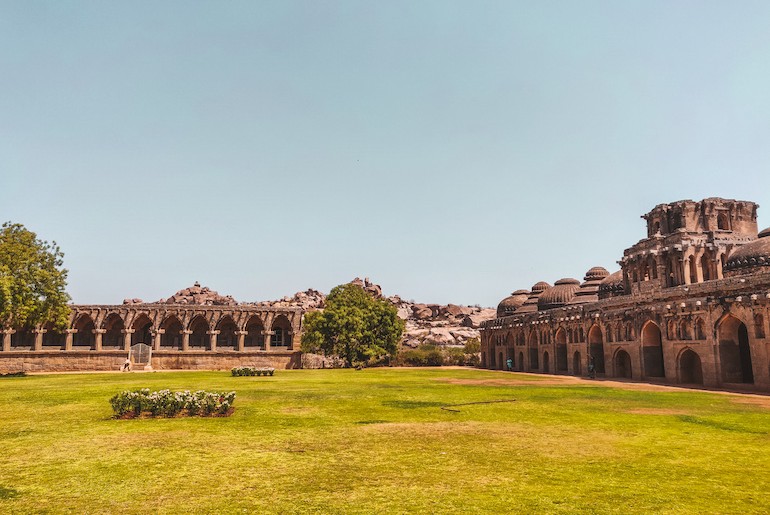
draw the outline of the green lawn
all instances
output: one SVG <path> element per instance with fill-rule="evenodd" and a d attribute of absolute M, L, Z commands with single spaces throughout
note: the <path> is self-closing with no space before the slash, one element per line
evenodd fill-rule
<path fill-rule="evenodd" d="M 691 391 L 648 391 L 614 387 L 591 381 L 556 383 L 538 376 L 466 369 L 373 369 L 369 370 L 277 371 L 274 377 L 230 377 L 228 372 L 189 372 L 59 375 L 0 378 L 0 513 L 136 513 L 247 512 L 296 513 L 646 513 L 770 513 L 770 409 L 735 396 Z M 235 414 L 228 418 L 112 420 L 108 399 L 123 388 L 236 390 Z M 440 409 L 444 405 L 490 401 L 509 401 L 455 407 L 456 412 Z"/>

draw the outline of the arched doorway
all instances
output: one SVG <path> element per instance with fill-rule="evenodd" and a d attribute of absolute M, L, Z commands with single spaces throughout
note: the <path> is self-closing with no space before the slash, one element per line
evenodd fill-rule
<path fill-rule="evenodd" d="M 229 316 L 224 316 L 219 322 L 215 328 L 220 332 L 217 336 L 217 349 L 227 350 L 231 350 L 233 351 L 237 349 L 237 334 L 238 328 L 233 319 Z"/>
<path fill-rule="evenodd" d="M 629 354 L 625 350 L 619 349 L 615 355 L 615 376 L 621 378 L 625 378 L 629 379 L 632 378 L 632 372 L 631 359 Z"/>
<path fill-rule="evenodd" d="M 91 317 L 86 314 L 82 314 L 77 320 L 73 328 L 77 331 L 73 335 L 73 346 L 80 350 L 93 349 L 95 348 L 95 326 Z"/>
<path fill-rule="evenodd" d="M 576 351 L 573 355 L 573 375 L 577 376 L 581 376 L 582 375 L 582 371 L 581 358 L 580 352 Z"/>
<path fill-rule="evenodd" d="M 665 377 L 665 372 L 661 330 L 657 324 L 651 321 L 647 321 L 643 326 L 641 334 L 643 358 L 644 375 L 647 377 Z"/>
<path fill-rule="evenodd" d="M 121 317 L 117 313 L 112 313 L 107 316 L 103 324 L 103 328 L 105 332 L 103 335 L 102 345 L 103 349 L 122 349 L 124 346 L 124 323 Z"/>
<path fill-rule="evenodd" d="M 44 334 L 42 344 L 44 348 L 53 349 L 55 348 L 63 350 L 66 345 L 66 335 L 61 330 L 56 328 L 52 322 L 48 322 L 45 327 L 46 332 Z"/>
<path fill-rule="evenodd" d="M 742 383 L 753 384 L 754 380 L 750 347 L 747 327 L 743 322 L 733 315 L 727 315 L 719 324 L 717 330 L 719 353 L 722 375 L 722 381 L 726 383 Z"/>
<path fill-rule="evenodd" d="M 142 314 L 136 318 L 136 319 L 132 325 L 133 332 L 131 335 L 131 346 L 141 343 L 152 346 L 153 342 L 152 327 L 152 322 L 147 315 Z"/>
<path fill-rule="evenodd" d="M 550 373 L 549 353 L 546 350 L 543 354 L 543 372 L 547 374 L 548 373 Z"/>
<path fill-rule="evenodd" d="M 559 328 L 555 334 L 556 352 L 556 372 L 564 372 L 568 370 L 567 345 L 567 335 L 563 328 Z"/>
<path fill-rule="evenodd" d="M 246 326 L 246 332 L 244 344 L 245 348 L 249 349 L 260 348 L 264 348 L 264 326 L 262 321 L 258 316 L 254 315 L 248 319 Z"/>
<path fill-rule="evenodd" d="M 595 373 L 605 373 L 605 364 L 603 340 L 603 336 L 600 327 L 595 324 L 590 329 L 588 335 L 589 355 L 593 360 Z"/>
<path fill-rule="evenodd" d="M 273 322 L 271 330 L 273 333 L 271 337 L 271 347 L 286 347 L 291 350 L 292 346 L 292 339 L 291 324 L 286 316 L 280 314 Z"/>
<path fill-rule="evenodd" d="M 518 368 L 520 372 L 524 372 L 524 354 L 523 352 L 519 352 L 518 361 Z"/>
<path fill-rule="evenodd" d="M 189 348 L 197 350 L 210 350 L 210 339 L 208 334 L 209 330 L 209 324 L 202 316 L 198 315 L 191 322 L 189 326 L 190 335 L 189 336 Z"/>
<path fill-rule="evenodd" d="M 498 354 L 498 368 L 501 370 L 505 369 L 504 368 L 504 361 L 503 354 L 504 353 L 500 352 Z"/>
<path fill-rule="evenodd" d="M 681 355 L 679 359 L 679 382 L 685 384 L 703 384 L 703 378 L 701 360 L 697 353 L 690 349 L 686 349 Z"/>
<path fill-rule="evenodd" d="M 165 319 L 161 325 L 161 327 L 164 331 L 161 336 L 160 347 L 165 350 L 182 350 L 182 336 L 183 328 L 182 324 L 177 317 L 172 315 Z"/>
<path fill-rule="evenodd" d="M 533 331 L 530 335 L 529 344 L 530 371 L 539 369 L 539 359 L 538 344 L 537 333 Z"/>

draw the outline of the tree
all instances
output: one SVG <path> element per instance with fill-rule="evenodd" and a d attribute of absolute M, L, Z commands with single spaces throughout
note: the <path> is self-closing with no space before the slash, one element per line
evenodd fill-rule
<path fill-rule="evenodd" d="M 322 353 L 326 355 L 336 355 L 344 358 L 349 367 L 354 363 L 395 355 L 405 326 L 404 321 L 397 317 L 397 308 L 385 299 L 375 299 L 361 287 L 355 284 L 348 283 L 333 288 L 326 300 L 326 308 L 322 311 L 306 313 L 303 324 L 302 347 L 303 352 Z"/>
<path fill-rule="evenodd" d="M 36 234 L 28 230 L 21 224 L 5 222 L 0 231 L 0 324 L 6 327 L 31 327 L 50 320 L 57 329 L 64 329 L 68 322 L 70 296 L 65 292 L 67 272 L 63 267 L 63 254 L 55 242 L 50 243 L 38 239 Z"/>

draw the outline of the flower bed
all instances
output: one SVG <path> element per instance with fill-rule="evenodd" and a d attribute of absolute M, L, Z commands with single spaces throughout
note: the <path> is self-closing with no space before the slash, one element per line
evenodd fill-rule
<path fill-rule="evenodd" d="M 236 394 L 235 392 L 224 393 L 200 391 L 192 392 L 188 391 L 172 392 L 168 389 L 152 392 L 147 388 L 133 391 L 126 390 L 117 394 L 110 399 L 110 403 L 117 418 L 160 417 L 195 416 L 229 416 L 233 411 L 233 404 Z"/>
<path fill-rule="evenodd" d="M 273 376 L 275 369 L 268 367 L 261 368 L 255 367 L 234 367 L 231 371 L 232 376 L 262 376 L 260 375 L 269 376 Z"/>

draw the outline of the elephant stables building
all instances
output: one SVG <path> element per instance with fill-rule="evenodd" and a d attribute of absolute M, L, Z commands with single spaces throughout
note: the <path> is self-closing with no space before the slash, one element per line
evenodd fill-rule
<path fill-rule="evenodd" d="M 226 369 L 237 366 L 251 366 L 281 368 L 300 368 L 299 338 L 302 310 L 298 308 L 275 308 L 246 305 L 227 306 L 201 305 L 143 304 L 116 305 L 72 305 L 69 329 L 63 332 L 55 332 L 50 325 L 29 329 L 2 330 L 2 351 L 0 355 L 0 373 L 52 371 L 120 370 L 130 355 L 133 369 L 139 364 L 144 368 L 157 370 L 170 369 Z"/>
<path fill-rule="evenodd" d="M 758 233 L 756 203 L 711 197 L 697 202 L 686 200 L 657 206 L 643 217 L 647 223 L 647 237 L 624 251 L 619 271 L 612 273 L 598 266 L 587 271 L 582 282 L 568 277 L 554 283 L 538 282 L 529 290 L 518 290 L 498 304 L 497 318 L 482 323 L 482 367 L 490 369 L 512 369 L 517 371 L 586 376 L 590 371 L 600 377 L 770 392 L 770 343 L 768 323 L 770 316 L 770 228 Z"/>

